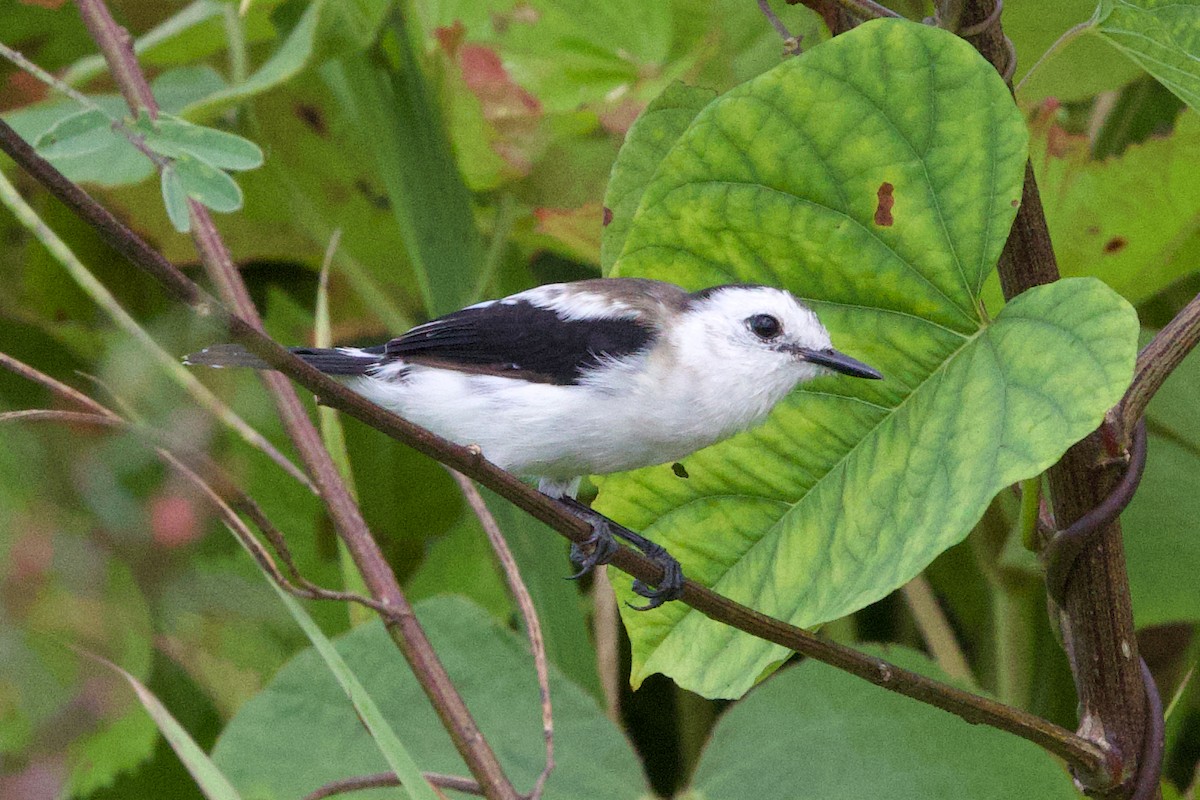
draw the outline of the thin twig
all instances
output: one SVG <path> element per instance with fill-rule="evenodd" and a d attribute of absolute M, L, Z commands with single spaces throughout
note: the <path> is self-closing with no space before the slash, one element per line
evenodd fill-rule
<path fill-rule="evenodd" d="M 398 777 L 392 772 L 383 772 L 374 774 L 353 777 L 331 782 L 304 796 L 303 800 L 320 800 L 340 794 L 371 788 L 393 787 L 402 785 Z M 484 796 L 478 783 L 470 779 L 430 772 L 423 772 L 422 776 L 434 787 L 452 790 L 475 796 Z"/>
<path fill-rule="evenodd" d="M 1094 26 L 1093 20 L 1088 20 L 1072 27 L 1066 31 L 1039 57 L 1016 85 L 1013 93 L 1019 93 L 1023 86 L 1039 67 L 1067 44 Z"/>
<path fill-rule="evenodd" d="M 833 0 L 840 6 L 861 19 L 892 18 L 901 18 L 902 15 L 872 0 Z"/>
<path fill-rule="evenodd" d="M 1200 341 L 1200 295 L 1196 295 L 1165 327 L 1163 327 L 1138 355 L 1132 382 L 1117 408 L 1122 433 L 1127 436 L 1144 413 L 1150 401 L 1166 380 Z"/>
<path fill-rule="evenodd" d="M 0 352 L 0 367 L 8 370 L 46 388 L 54 395 L 64 402 L 81 407 L 92 414 L 103 416 L 116 416 L 101 404 L 81 392 L 55 379 L 4 353 Z"/>
<path fill-rule="evenodd" d="M 311 367 L 203 291 L 120 221 L 33 151 L 1 118 L 0 148 L 98 232 L 101 237 L 135 265 L 157 279 L 174 299 L 186 304 L 267 363 L 317 396 L 323 404 L 339 409 L 420 452 L 476 480 L 573 541 L 583 543 L 591 533 L 590 527 L 552 500 L 479 456 L 478 452 L 443 439 L 374 404 Z M 681 601 L 715 620 L 854 674 L 868 681 L 958 715 L 968 721 L 1003 729 L 1036 743 L 1086 773 L 1101 774 L 1106 766 L 1106 752 L 1097 744 L 1027 712 L 943 684 L 846 647 L 820 640 L 805 630 L 754 611 L 691 581 L 686 581 Z M 638 553 L 621 546 L 613 560 L 617 568 L 653 585 L 663 576 L 660 569 Z"/>
<path fill-rule="evenodd" d="M 935 661 L 950 678 L 974 685 L 974 679 L 967 660 L 927 578 L 922 572 L 902 587 L 903 596 L 924 641 Z"/>
<path fill-rule="evenodd" d="M 786 25 L 771 8 L 768 0 L 758 0 L 758 5 L 762 13 L 784 41 L 784 55 L 798 55 L 801 51 L 800 38 L 791 34 Z"/>
<path fill-rule="evenodd" d="M 481 783 L 489 800 L 517 800 L 518 796 L 495 754 L 437 656 L 400 587 L 396 577 L 371 534 L 359 508 L 323 443 L 291 383 L 282 375 L 270 373 L 262 377 L 284 425 L 320 493 L 333 522 L 376 601 L 393 610 L 385 620 L 387 630 L 408 663 L 473 776 Z M 85 23 L 108 63 L 110 72 L 134 114 L 144 108 L 153 118 L 158 108 L 133 50 L 131 36 L 115 22 L 103 0 L 75 0 Z M 262 322 L 241 277 L 207 209 L 190 197 L 188 201 L 192 237 L 207 273 L 242 324 L 262 337 Z M 189 295 L 199 287 L 189 287 Z"/>
<path fill-rule="evenodd" d="M 519 568 L 498 524 L 477 488 L 471 480 L 457 471 L 449 470 L 481 525 L 500 563 L 513 596 L 524 620 L 533 656 L 539 691 L 545 747 L 545 765 L 529 795 L 530 800 L 540 800 L 545 784 L 555 765 L 554 752 L 554 732 L 547 659 L 544 639 L 539 619 L 531 596 L 520 574 Z"/>

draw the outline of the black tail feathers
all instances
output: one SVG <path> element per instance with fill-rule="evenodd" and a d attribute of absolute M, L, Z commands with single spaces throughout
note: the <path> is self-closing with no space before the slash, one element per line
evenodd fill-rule
<path fill-rule="evenodd" d="M 370 368 L 378 364 L 382 353 L 371 352 L 376 348 L 359 349 L 355 348 L 338 348 L 334 349 L 291 347 L 290 351 L 320 371 L 330 375 L 354 376 L 367 374 Z M 264 370 L 270 366 L 238 344 L 217 344 L 187 356 L 183 362 L 188 365 L 199 365 L 217 368 L 230 367 L 240 367 Z"/>

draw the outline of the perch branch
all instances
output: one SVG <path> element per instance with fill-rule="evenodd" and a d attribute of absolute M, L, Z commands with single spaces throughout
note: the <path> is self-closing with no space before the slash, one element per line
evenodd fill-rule
<path fill-rule="evenodd" d="M 576 543 L 585 541 L 591 532 L 587 525 L 549 498 L 482 458 L 478 452 L 449 442 L 372 403 L 311 367 L 212 298 L 134 233 L 33 151 L 4 121 L 0 119 L 0 148 L 68 207 L 95 228 L 102 238 L 139 268 L 159 280 L 167 292 L 276 369 L 315 394 L 324 403 L 354 417 L 414 449 L 474 479 Z M 686 581 L 681 601 L 712 619 L 836 667 L 888 689 L 949 711 L 972 723 L 986 724 L 1025 738 L 1064 759 L 1083 774 L 1102 773 L 1106 765 L 1106 751 L 1097 744 L 1027 712 L 946 685 L 843 646 L 817 638 L 805 630 L 754 611 L 691 581 Z M 652 585 L 662 578 L 661 571 L 641 555 L 623 546 L 612 561 L 617 568 Z"/>

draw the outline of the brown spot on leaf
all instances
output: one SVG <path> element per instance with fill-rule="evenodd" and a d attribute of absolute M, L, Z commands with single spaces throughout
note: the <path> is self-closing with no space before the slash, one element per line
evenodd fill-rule
<path fill-rule="evenodd" d="M 1011 206 L 1015 208 L 1019 206 L 1021 200 L 1017 199 L 1013 199 L 1011 202 Z"/>
<path fill-rule="evenodd" d="M 1103 248 L 1104 253 L 1109 254 L 1115 254 L 1121 251 L 1127 246 L 1128 242 L 1125 237 L 1117 236 L 1107 241 Z"/>
<path fill-rule="evenodd" d="M 304 103 L 297 103 L 294 108 L 296 116 L 307 126 L 312 129 L 314 133 L 324 138 L 328 135 L 328 129 L 322 112 L 315 106 Z"/>
<path fill-rule="evenodd" d="M 683 464 L 679 462 L 676 462 L 671 465 L 672 472 L 678 477 L 684 479 L 689 478 L 689 474 Z"/>
<path fill-rule="evenodd" d="M 1090 225 L 1085 229 L 1085 233 L 1091 236 L 1099 235 L 1100 229 L 1098 225 Z"/>
<path fill-rule="evenodd" d="M 894 223 L 894 219 L 892 214 L 892 210 L 894 205 L 894 186 L 889 182 L 883 182 L 880 186 L 877 192 L 877 206 L 874 217 L 875 224 L 884 227 L 891 227 Z"/>
<path fill-rule="evenodd" d="M 602 225 L 606 227 L 613 221 L 613 213 L 611 209 L 607 207 L 603 207 L 603 212 Z"/>

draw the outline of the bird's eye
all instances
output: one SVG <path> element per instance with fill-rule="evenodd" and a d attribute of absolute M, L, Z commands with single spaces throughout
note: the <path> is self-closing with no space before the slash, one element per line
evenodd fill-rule
<path fill-rule="evenodd" d="M 778 319 L 773 316 L 765 314 L 758 314 L 747 318 L 746 323 L 751 332 L 763 340 L 769 340 L 778 336 L 781 331 L 781 325 Z"/>

